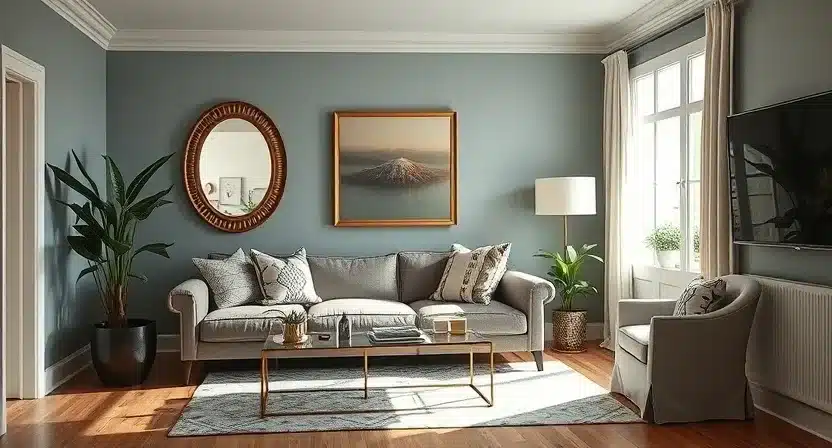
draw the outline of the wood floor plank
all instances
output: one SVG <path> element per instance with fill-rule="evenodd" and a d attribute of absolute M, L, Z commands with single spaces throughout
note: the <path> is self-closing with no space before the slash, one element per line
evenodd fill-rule
<path fill-rule="evenodd" d="M 228 448 L 252 447 L 324 448 L 337 447 L 379 448 L 392 446 L 406 448 L 447 447 L 527 447 L 534 448 L 567 447 L 604 447 L 627 448 L 658 447 L 684 448 L 761 447 L 832 447 L 832 443 L 824 441 L 768 414 L 760 413 L 753 422 L 714 422 L 678 425 L 623 424 L 407 430 L 359 431 L 168 438 L 167 431 L 173 425 L 204 375 L 205 366 L 195 367 L 191 386 L 184 384 L 182 365 L 173 352 L 158 355 L 152 374 L 144 386 L 133 388 L 108 389 L 100 385 L 93 371 L 88 369 L 44 399 L 34 401 L 11 400 L 7 403 L 8 433 L 0 439 L 0 447 L 66 447 L 101 448 L 120 447 Z M 584 354 L 562 354 L 546 349 L 544 360 L 558 360 L 605 388 L 609 385 L 613 361 L 612 353 L 591 342 Z M 495 362 L 512 362 L 533 361 L 530 353 L 511 353 L 495 356 Z M 622 402 L 633 408 L 632 404 L 619 397 Z"/>

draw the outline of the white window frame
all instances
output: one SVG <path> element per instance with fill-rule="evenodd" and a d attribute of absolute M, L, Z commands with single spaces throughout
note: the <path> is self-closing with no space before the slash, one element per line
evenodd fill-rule
<path fill-rule="evenodd" d="M 691 265 L 691 256 L 692 244 L 689 244 L 688 236 L 693 234 L 690 224 L 690 211 L 689 207 L 690 189 L 691 184 L 700 184 L 702 179 L 692 180 L 688 179 L 690 155 L 689 148 L 690 137 L 689 132 L 690 116 L 697 112 L 702 112 L 704 100 L 689 103 L 689 60 L 705 52 L 705 39 L 704 37 L 662 55 L 630 69 L 631 103 L 635 107 L 637 92 L 635 88 L 636 80 L 653 73 L 653 89 L 654 113 L 643 117 L 636 117 L 636 108 L 632 108 L 634 131 L 639 119 L 644 124 L 653 123 L 676 116 L 680 117 L 680 135 L 681 143 L 679 188 L 680 226 L 682 237 L 682 242 L 680 254 L 680 271 L 685 272 L 692 272 Z M 658 112 L 658 72 L 662 69 L 679 62 L 681 71 L 680 100 L 680 106 L 666 110 Z M 654 211 L 657 198 L 657 189 L 654 187 Z M 654 158 L 654 183 L 657 165 Z M 654 125 L 654 142 L 657 127 Z M 631 141 L 635 143 L 635 140 L 631 134 Z M 654 222 L 654 226 L 661 224 Z"/>

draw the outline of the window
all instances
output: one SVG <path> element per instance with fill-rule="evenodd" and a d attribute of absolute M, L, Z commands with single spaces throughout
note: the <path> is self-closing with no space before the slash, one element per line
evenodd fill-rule
<path fill-rule="evenodd" d="M 665 235 L 679 235 L 679 259 L 663 257 L 659 258 L 654 250 L 647 248 L 645 243 L 637 244 L 636 262 L 640 264 L 657 265 L 693 272 L 699 272 L 699 238 L 700 168 L 705 67 L 704 39 L 700 39 L 639 66 L 631 70 L 633 132 L 627 163 L 627 182 L 630 189 L 625 212 L 642 242 L 656 229 L 666 229 Z"/>

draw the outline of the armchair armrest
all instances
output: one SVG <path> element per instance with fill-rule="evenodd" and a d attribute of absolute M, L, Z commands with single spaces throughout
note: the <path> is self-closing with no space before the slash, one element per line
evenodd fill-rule
<path fill-rule="evenodd" d="M 207 284 L 202 279 L 190 279 L 173 288 L 169 294 L 168 305 L 169 310 L 180 315 L 180 330 L 181 356 L 182 360 L 196 360 L 197 335 L 198 325 L 208 313 L 209 301 L 209 292 Z"/>
<path fill-rule="evenodd" d="M 528 322 L 528 328 L 530 351 L 538 351 L 543 350 L 544 342 L 544 305 L 552 301 L 556 295 L 556 291 L 552 283 L 544 279 L 528 274 L 516 271 L 506 271 L 499 285 L 499 297 L 502 302 L 526 314 Z"/>
<path fill-rule="evenodd" d="M 624 299 L 619 301 L 618 306 L 618 328 L 633 325 L 645 325 L 651 323 L 651 319 L 655 316 L 668 316 L 672 315 L 676 303 L 676 299 Z"/>

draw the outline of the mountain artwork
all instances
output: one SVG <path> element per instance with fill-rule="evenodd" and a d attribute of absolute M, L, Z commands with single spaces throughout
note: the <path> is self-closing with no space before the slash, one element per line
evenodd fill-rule
<path fill-rule="evenodd" d="M 447 226 L 456 224 L 456 117 L 455 112 L 336 112 L 334 118 L 335 226 Z"/>

